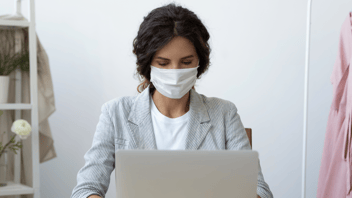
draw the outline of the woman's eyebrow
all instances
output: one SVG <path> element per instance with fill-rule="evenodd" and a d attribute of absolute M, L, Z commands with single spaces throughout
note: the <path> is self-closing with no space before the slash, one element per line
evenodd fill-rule
<path fill-rule="evenodd" d="M 183 59 L 190 58 L 191 57 L 195 57 L 192 55 L 187 56 L 180 59 Z M 165 58 L 161 57 L 157 57 L 157 59 L 170 60 L 170 59 Z"/>

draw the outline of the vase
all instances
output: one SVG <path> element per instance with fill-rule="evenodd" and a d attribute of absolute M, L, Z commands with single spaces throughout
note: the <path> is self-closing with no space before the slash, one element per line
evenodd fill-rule
<path fill-rule="evenodd" d="M 7 185 L 7 174 L 8 162 L 7 153 L 8 155 L 8 150 L 5 150 L 2 154 L 0 158 L 0 188 Z"/>
<path fill-rule="evenodd" d="M 0 103 L 8 103 L 8 94 L 9 88 L 10 76 L 6 76 L 0 75 Z"/>

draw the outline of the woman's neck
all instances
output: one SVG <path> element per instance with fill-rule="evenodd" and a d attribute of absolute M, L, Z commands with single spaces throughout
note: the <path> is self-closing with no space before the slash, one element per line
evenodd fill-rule
<path fill-rule="evenodd" d="M 164 115 L 170 118 L 175 118 L 179 117 L 183 115 L 189 111 L 190 95 L 190 91 L 186 93 L 183 97 L 179 99 L 175 99 L 169 98 L 163 95 L 155 89 L 155 90 L 152 94 L 152 98 L 158 110 Z"/>

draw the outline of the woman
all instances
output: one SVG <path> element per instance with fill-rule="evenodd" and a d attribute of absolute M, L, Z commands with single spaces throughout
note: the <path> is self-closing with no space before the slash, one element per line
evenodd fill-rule
<path fill-rule="evenodd" d="M 218 98 L 205 96 L 196 92 L 194 86 L 197 79 L 209 68 L 209 55 L 211 50 L 208 44 L 209 34 L 207 30 L 200 20 L 193 12 L 172 3 L 168 5 L 154 9 L 144 18 L 133 44 L 133 52 L 137 57 L 137 72 L 144 80 L 137 88 L 139 96 L 127 96 L 113 99 L 103 104 L 99 120 L 94 137 L 93 144 L 84 157 L 86 162 L 83 168 L 77 174 L 77 185 L 73 190 L 71 198 L 91 198 L 104 197 L 109 187 L 111 173 L 115 167 L 115 152 L 119 149 L 149 149 L 226 150 L 247 150 L 251 149 L 249 141 L 236 107 L 232 102 Z M 259 168 L 257 193 L 260 198 L 272 198 L 273 196 L 268 185 L 265 181 L 258 161 Z"/>

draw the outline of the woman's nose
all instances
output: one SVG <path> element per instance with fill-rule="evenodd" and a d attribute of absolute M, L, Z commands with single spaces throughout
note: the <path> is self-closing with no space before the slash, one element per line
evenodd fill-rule
<path fill-rule="evenodd" d="M 181 69 L 182 67 L 182 65 L 177 63 L 173 63 L 175 64 L 171 64 L 171 68 L 169 69 Z"/>

